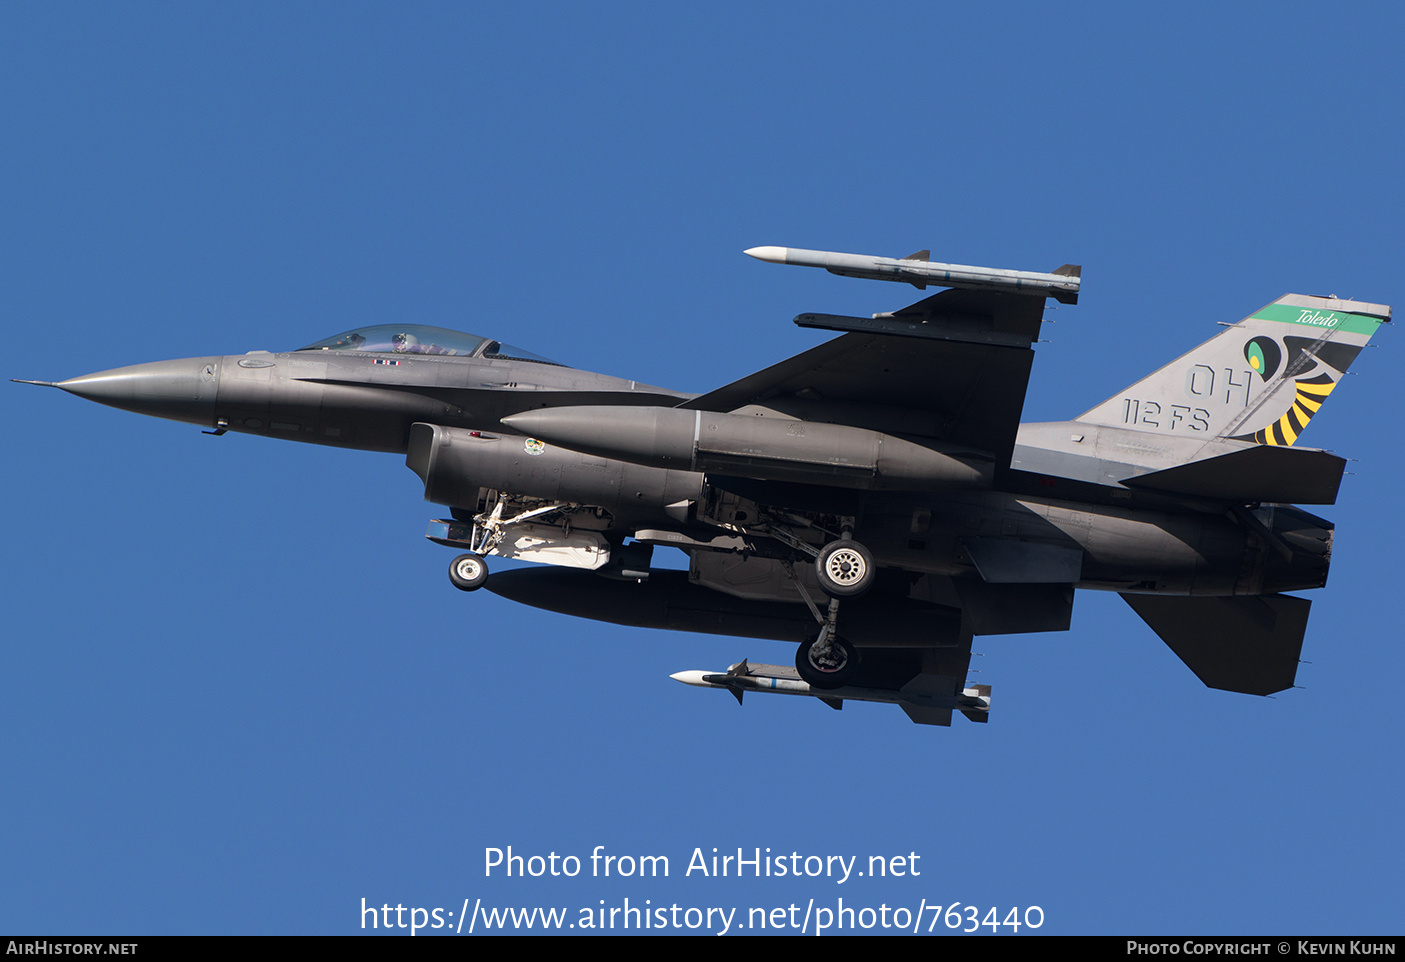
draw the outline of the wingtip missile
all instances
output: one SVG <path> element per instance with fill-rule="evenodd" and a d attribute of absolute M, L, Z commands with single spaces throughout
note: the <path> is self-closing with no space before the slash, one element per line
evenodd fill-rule
<path fill-rule="evenodd" d="M 743 252 L 749 256 L 766 262 L 822 268 L 837 275 L 909 283 L 921 289 L 931 286 L 992 290 L 1043 297 L 1052 297 L 1063 303 L 1077 303 L 1081 280 L 1081 268 L 1076 265 L 1065 265 L 1049 273 L 1011 270 L 942 263 L 928 260 L 929 251 L 921 251 L 903 258 L 821 251 L 771 246 L 757 246 Z"/>

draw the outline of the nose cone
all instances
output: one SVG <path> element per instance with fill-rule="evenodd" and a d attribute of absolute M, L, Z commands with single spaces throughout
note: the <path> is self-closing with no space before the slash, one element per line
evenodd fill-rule
<path fill-rule="evenodd" d="M 221 357 L 206 357 L 145 363 L 82 376 L 59 382 L 55 386 L 77 396 L 132 412 L 204 425 L 213 425 Z"/>

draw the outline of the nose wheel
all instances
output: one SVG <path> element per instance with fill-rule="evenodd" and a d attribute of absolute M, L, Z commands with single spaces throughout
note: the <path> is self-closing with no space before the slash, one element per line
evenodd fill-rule
<path fill-rule="evenodd" d="M 465 553 L 455 558 L 449 568 L 449 579 L 456 588 L 465 591 L 474 591 L 485 584 L 489 574 L 489 570 L 485 560 L 480 555 L 473 553 Z"/>

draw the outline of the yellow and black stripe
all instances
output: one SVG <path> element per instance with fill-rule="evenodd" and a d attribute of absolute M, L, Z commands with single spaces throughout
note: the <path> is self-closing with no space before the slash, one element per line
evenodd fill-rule
<path fill-rule="evenodd" d="M 1251 439 L 1262 444 L 1291 446 L 1334 388 L 1336 383 L 1329 374 L 1324 373 L 1313 378 L 1296 381 L 1297 392 L 1292 406 L 1277 422 L 1252 434 Z"/>

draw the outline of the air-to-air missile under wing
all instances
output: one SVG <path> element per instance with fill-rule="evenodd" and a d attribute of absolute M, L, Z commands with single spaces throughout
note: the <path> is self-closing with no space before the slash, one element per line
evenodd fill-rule
<path fill-rule="evenodd" d="M 948 725 L 954 711 L 985 722 L 991 689 L 966 684 L 973 635 L 1068 630 L 1076 587 L 1116 591 L 1210 687 L 1264 695 L 1293 685 L 1311 602 L 1282 592 L 1323 586 L 1330 561 L 1333 525 L 1292 505 L 1333 503 L 1344 459 L 1293 444 L 1390 309 L 1349 300 L 1288 294 L 1070 422 L 1018 423 L 1046 297 L 1076 304 L 1081 271 L 1068 265 L 1046 274 L 933 263 L 925 251 L 900 259 L 767 247 L 746 252 L 762 260 L 821 267 L 844 275 L 950 288 L 900 310 L 861 317 L 802 313 L 796 324 L 847 333 L 729 385 L 696 396 L 569 368 L 489 338 L 409 323 L 362 328 L 293 351 L 158 362 L 78 377 L 51 385 L 104 404 L 206 427 L 405 455 L 429 501 L 449 507 L 450 517 L 431 523 L 428 538 L 463 551 L 450 566 L 451 582 L 554 611 L 621 624 L 778 640 L 797 645 L 794 669 L 740 662 L 725 672 L 679 672 L 673 678 L 699 687 L 812 696 L 835 708 L 850 700 L 896 703 L 920 723 Z M 651 568 L 656 546 L 679 548 L 691 559 L 688 572 Z M 545 563 L 489 575 L 486 557 Z"/>

